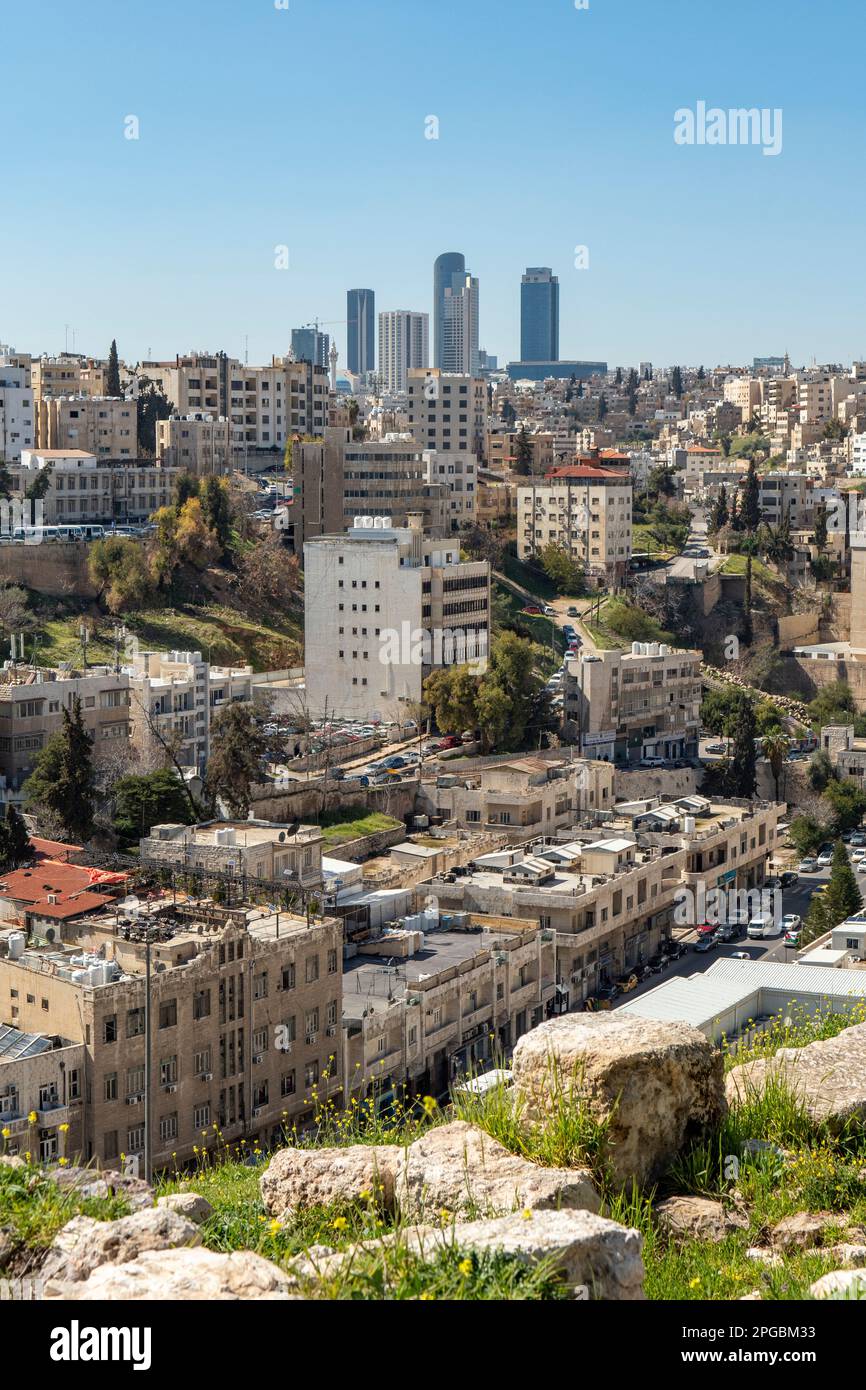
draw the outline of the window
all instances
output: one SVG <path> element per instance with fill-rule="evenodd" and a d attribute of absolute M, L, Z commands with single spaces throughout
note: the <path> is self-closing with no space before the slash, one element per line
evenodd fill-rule
<path fill-rule="evenodd" d="M 254 977 L 254 999 L 259 1000 L 266 999 L 268 990 L 267 985 L 267 973 L 266 971 Z"/>
<path fill-rule="evenodd" d="M 194 1054 L 194 1072 L 197 1077 L 211 1072 L 211 1050 L 208 1048 Z"/>
<path fill-rule="evenodd" d="M 253 1054 L 261 1054 L 267 1051 L 268 1047 L 268 1030 L 265 1028 L 253 1031 Z"/>
<path fill-rule="evenodd" d="M 337 1021 L 337 1001 L 333 1000 L 327 1004 L 327 1013 L 326 1018 L 327 1022 L 327 1026 L 332 1027 L 336 1025 Z"/>
<path fill-rule="evenodd" d="M 104 1159 L 108 1160 L 116 1158 L 118 1154 L 118 1131 L 107 1131 L 104 1137 Z"/>
<path fill-rule="evenodd" d="M 294 963 L 282 968 L 281 981 L 281 990 L 290 990 L 295 988 L 295 968 Z"/>
<path fill-rule="evenodd" d="M 159 1009 L 159 1021 L 158 1025 L 159 1029 L 177 1026 L 177 1000 L 173 999 L 160 1004 Z"/>
<path fill-rule="evenodd" d="M 118 1081 L 117 1072 L 105 1074 L 103 1086 L 104 1099 L 107 1103 L 118 1099 Z"/>
<path fill-rule="evenodd" d="M 312 1039 L 318 1033 L 319 1027 L 319 1010 L 316 1008 L 305 1013 L 305 1036 Z"/>
<path fill-rule="evenodd" d="M 112 1043 L 116 1041 L 118 1036 L 117 1027 L 117 1019 L 116 1015 L 107 1016 L 103 1021 L 103 1043 Z M 29 999 L 28 1002 L 35 1002 Z"/>
<path fill-rule="evenodd" d="M 209 989 L 204 989 L 195 993 L 193 997 L 193 1020 L 199 1020 L 209 1016 L 211 1011 L 211 997 Z"/>
<path fill-rule="evenodd" d="M 281 1096 L 285 1097 L 294 1095 L 296 1092 L 296 1074 L 294 1070 L 282 1074 L 281 1080 Z"/>
<path fill-rule="evenodd" d="M 305 1065 L 305 1087 L 308 1089 L 318 1084 L 319 1078 L 319 1064 L 317 1059 Z"/>
<path fill-rule="evenodd" d="M 70 1101 L 81 1099 L 81 1081 L 79 1069 L 74 1069 L 69 1072 L 68 1087 L 68 1097 Z"/>
<path fill-rule="evenodd" d="M 327 970 L 329 974 L 337 973 L 338 963 L 338 954 L 336 949 L 332 949 L 328 951 L 327 960 Z"/>
<path fill-rule="evenodd" d="M 169 1142 L 177 1138 L 178 1130 L 178 1118 L 176 1113 L 172 1113 L 161 1117 L 159 1123 L 159 1130 L 160 1140 L 164 1142 Z"/>
<path fill-rule="evenodd" d="M 127 1153 L 133 1153 L 142 1152 L 144 1148 L 144 1137 L 145 1131 L 143 1124 L 128 1130 L 126 1149 Z"/>
<path fill-rule="evenodd" d="M 194 1108 L 193 1115 L 193 1122 L 194 1128 L 198 1131 L 202 1131 L 209 1127 L 210 1123 L 210 1108 L 209 1104 L 204 1104 Z"/>
<path fill-rule="evenodd" d="M 305 979 L 307 984 L 313 983 L 319 979 L 319 959 L 318 955 L 307 957 L 305 965 Z"/>
<path fill-rule="evenodd" d="M 39 1131 L 39 1145 L 40 1161 L 45 1162 L 56 1158 L 58 1153 L 58 1148 L 57 1131 L 45 1129 Z"/>
<path fill-rule="evenodd" d="M 145 1079 L 143 1066 L 137 1066 L 127 1070 L 127 1096 L 140 1095 L 144 1093 L 144 1083 Z"/>
<path fill-rule="evenodd" d="M 176 1084 L 177 1080 L 177 1057 L 173 1056 L 160 1061 L 160 1085 L 164 1086 L 169 1085 Z"/>

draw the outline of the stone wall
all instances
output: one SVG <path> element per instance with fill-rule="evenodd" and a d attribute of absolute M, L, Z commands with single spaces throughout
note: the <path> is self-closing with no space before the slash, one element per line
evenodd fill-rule
<path fill-rule="evenodd" d="M 89 545 L 84 542 L 45 542 L 32 546 L 17 544 L 0 545 L 0 580 L 13 582 L 53 597 L 68 597 L 72 595 L 87 598 L 96 598 L 97 590 L 88 573 Z"/>

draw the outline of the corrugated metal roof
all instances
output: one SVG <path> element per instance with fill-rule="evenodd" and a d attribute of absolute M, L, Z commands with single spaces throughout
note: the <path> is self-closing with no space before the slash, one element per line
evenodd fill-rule
<path fill-rule="evenodd" d="M 788 964 L 781 962 L 743 961 L 728 958 L 715 961 L 706 972 L 686 977 L 675 977 L 621 1006 L 623 1010 L 638 1017 L 666 1021 L 684 1021 L 700 1028 L 764 991 L 789 994 L 793 999 L 807 996 L 829 998 L 866 997 L 866 971 Z"/>
<path fill-rule="evenodd" d="M 847 969 L 828 969 L 823 967 L 771 961 L 737 961 L 730 959 L 721 959 L 714 962 L 706 974 L 715 978 L 733 979 L 738 978 L 754 981 L 754 987 L 776 990 L 839 996 L 866 996 L 866 971 Z"/>

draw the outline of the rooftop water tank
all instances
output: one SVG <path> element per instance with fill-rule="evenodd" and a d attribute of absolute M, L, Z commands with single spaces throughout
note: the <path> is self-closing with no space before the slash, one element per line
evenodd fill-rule
<path fill-rule="evenodd" d="M 24 951 L 26 943 L 26 936 L 24 932 L 11 932 L 7 939 L 8 943 L 9 958 L 13 960 L 19 960 Z"/>

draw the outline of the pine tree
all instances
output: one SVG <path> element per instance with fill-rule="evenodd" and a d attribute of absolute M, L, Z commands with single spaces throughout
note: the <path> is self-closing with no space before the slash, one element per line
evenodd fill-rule
<path fill-rule="evenodd" d="M 46 812 L 56 819 L 70 838 L 88 840 L 93 829 L 95 795 L 92 761 L 93 740 L 83 722 L 80 699 L 76 697 L 71 708 L 62 711 L 62 726 L 49 740 L 37 757 L 34 769 L 25 786 L 26 802 L 38 812 Z"/>
<path fill-rule="evenodd" d="M 23 864 L 28 863 L 34 858 L 34 851 L 29 832 L 23 818 L 10 801 L 7 806 L 6 819 L 2 822 L 3 842 L 3 853 L 9 867 L 16 868 Z"/>
<path fill-rule="evenodd" d="M 524 424 L 517 437 L 515 449 L 515 472 L 522 476 L 528 475 L 531 471 L 533 455 L 532 448 Z"/>
<path fill-rule="evenodd" d="M 746 564 L 744 598 L 743 603 L 743 614 L 742 639 L 746 645 L 750 646 L 753 640 L 752 603 L 752 556 L 748 555 Z"/>
<path fill-rule="evenodd" d="M 756 787 L 756 751 L 755 747 L 756 725 L 752 703 L 746 696 L 742 694 L 736 714 L 733 739 L 733 748 L 726 774 L 727 791 L 730 796 L 740 798 L 750 798 L 754 795 Z"/>
<path fill-rule="evenodd" d="M 843 841 L 838 839 L 834 849 L 832 866 L 827 888 L 822 896 L 826 913 L 831 927 L 837 925 L 862 909 L 863 903 L 862 896 Z"/>
<path fill-rule="evenodd" d="M 603 393 L 599 396 L 598 409 L 598 418 L 599 422 L 603 421 L 608 411 L 605 394 Z"/>
<path fill-rule="evenodd" d="M 761 518 L 760 503 L 760 489 L 755 462 L 751 458 L 749 465 L 745 483 L 742 504 L 742 517 L 745 529 L 750 533 L 756 531 L 760 523 Z"/>
<path fill-rule="evenodd" d="M 670 388 L 672 393 L 677 399 L 681 398 L 683 391 L 682 374 L 680 366 L 675 366 L 672 370 L 670 381 Z"/>
<path fill-rule="evenodd" d="M 113 339 L 110 347 L 106 380 L 106 396 L 111 397 L 121 397 L 122 393 L 120 378 L 118 353 L 116 341 Z"/>

